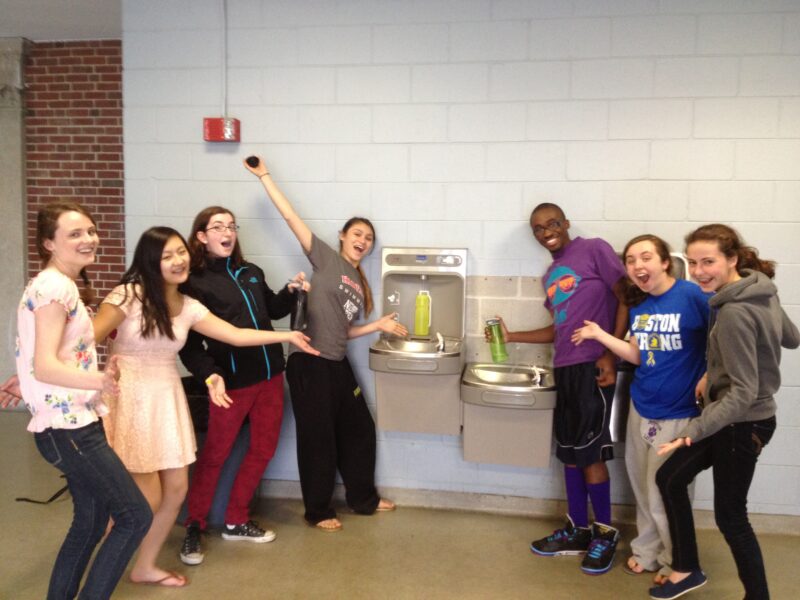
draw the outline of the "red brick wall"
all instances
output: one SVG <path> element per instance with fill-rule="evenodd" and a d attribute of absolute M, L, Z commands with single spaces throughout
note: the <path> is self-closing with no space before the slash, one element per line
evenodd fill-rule
<path fill-rule="evenodd" d="M 98 262 L 90 269 L 89 275 L 100 298 L 112 287 L 124 270 L 124 210 L 122 112 L 122 46 L 119 40 L 89 41 L 32 43 L 26 67 L 25 125 L 26 137 L 29 271 L 32 275 L 42 268 L 35 247 L 36 212 L 45 203 L 58 200 L 77 201 L 88 208 L 97 222 L 101 240 Z"/>

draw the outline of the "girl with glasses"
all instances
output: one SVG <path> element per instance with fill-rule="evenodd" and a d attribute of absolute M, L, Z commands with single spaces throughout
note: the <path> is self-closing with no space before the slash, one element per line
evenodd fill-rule
<path fill-rule="evenodd" d="M 200 564 L 204 557 L 201 540 L 221 472 L 245 419 L 249 420 L 250 433 L 249 446 L 235 477 L 225 513 L 223 539 L 263 543 L 272 541 L 277 535 L 272 531 L 263 529 L 250 519 L 248 506 L 277 447 L 282 421 L 285 359 L 282 344 L 276 343 L 253 347 L 237 347 L 190 331 L 186 344 L 180 352 L 181 360 L 197 380 L 205 382 L 210 398 L 208 432 L 193 472 L 188 498 L 187 530 L 180 555 L 183 562 L 191 565 Z M 292 310 L 295 289 L 300 286 L 309 287 L 302 272 L 276 294 L 267 284 L 263 270 L 244 259 L 237 233 L 239 227 L 232 211 L 220 206 L 204 208 L 195 218 L 189 238 L 191 261 L 189 284 L 197 297 L 215 316 L 238 327 L 249 327 L 273 332 L 272 319 L 284 318 Z"/>

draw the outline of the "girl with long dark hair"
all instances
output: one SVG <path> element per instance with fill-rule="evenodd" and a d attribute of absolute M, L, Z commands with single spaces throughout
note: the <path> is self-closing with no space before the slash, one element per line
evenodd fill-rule
<path fill-rule="evenodd" d="M 289 358 L 287 372 L 297 429 L 298 463 L 306 521 L 324 531 L 333 532 L 341 529 L 342 525 L 331 503 L 337 469 L 345 485 L 347 505 L 356 513 L 365 514 L 395 509 L 394 503 L 379 496 L 374 483 L 376 448 L 375 425 L 346 355 L 347 340 L 379 331 L 389 334 L 405 336 L 408 330 L 395 320 L 396 314 L 389 314 L 364 324 L 354 324 L 359 315 L 368 316 L 373 308 L 372 294 L 360 263 L 373 247 L 376 232 L 367 218 L 355 217 L 347 221 L 339 236 L 339 251 L 333 249 L 312 233 L 274 182 L 262 160 L 249 159 L 243 163 L 249 171 L 258 177 L 271 200 L 300 243 L 313 268 L 312 288 L 308 298 L 308 331 L 321 353 L 317 358 L 294 352 Z"/>
<path fill-rule="evenodd" d="M 299 332 L 279 332 L 237 328 L 213 315 L 197 300 L 182 293 L 179 288 L 188 280 L 190 259 L 185 241 L 176 230 L 166 227 L 152 227 L 143 233 L 137 244 L 131 266 L 122 277 L 120 285 L 103 301 L 95 321 L 95 334 L 99 340 L 117 329 L 110 351 L 120 367 L 120 394 L 107 419 L 109 441 L 154 509 L 153 524 L 144 539 L 130 575 L 133 583 L 155 583 L 168 587 L 181 587 L 187 584 L 186 577 L 157 567 L 156 560 L 160 549 L 176 519 L 188 487 L 188 465 L 194 461 L 196 448 L 191 419 L 177 368 L 177 355 L 191 329 L 203 335 L 236 346 L 257 346 L 288 341 L 305 352 L 317 352 L 309 346 L 307 337 Z"/>

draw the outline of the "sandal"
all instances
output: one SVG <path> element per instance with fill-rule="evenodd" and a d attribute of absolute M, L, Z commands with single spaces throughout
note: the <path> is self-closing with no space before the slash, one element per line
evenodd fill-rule
<path fill-rule="evenodd" d="M 646 569 L 636 560 L 635 556 L 631 555 L 623 566 L 623 570 L 626 574 L 633 575 L 637 575 L 645 573 L 650 573 L 654 571 Z"/>
<path fill-rule="evenodd" d="M 157 580 L 149 580 L 137 581 L 129 578 L 130 582 L 137 585 L 145 585 L 180 588 L 185 586 L 189 583 L 187 578 L 179 574 L 172 571 L 167 571 L 165 576 Z M 167 583 L 170 581 L 177 582 L 175 583 Z"/>

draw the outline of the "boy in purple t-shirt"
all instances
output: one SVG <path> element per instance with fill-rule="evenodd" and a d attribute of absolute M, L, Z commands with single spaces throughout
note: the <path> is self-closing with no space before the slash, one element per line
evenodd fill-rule
<path fill-rule="evenodd" d="M 570 339 L 574 330 L 584 325 L 584 320 L 596 321 L 603 329 L 622 339 L 627 328 L 627 309 L 620 299 L 617 283 L 627 275 L 621 261 L 609 244 L 600 239 L 569 238 L 569 222 L 559 206 L 545 202 L 537 206 L 531 214 L 530 223 L 535 239 L 552 254 L 553 260 L 543 279 L 546 295 L 545 305 L 553 316 L 553 324 L 537 330 L 509 332 L 502 325 L 506 342 L 537 343 L 554 343 L 554 369 L 557 397 L 554 419 L 554 433 L 557 447 L 556 455 L 564 466 L 569 515 L 565 527 L 531 544 L 533 553 L 546 556 L 584 554 L 581 569 L 588 574 L 602 574 L 610 569 L 619 536 L 617 530 L 609 525 L 611 518 L 610 485 L 606 461 L 614 458 L 608 425 L 616 375 L 614 358 L 600 343 L 574 345 Z M 588 521 L 589 498 L 596 519 L 590 529 Z"/>

